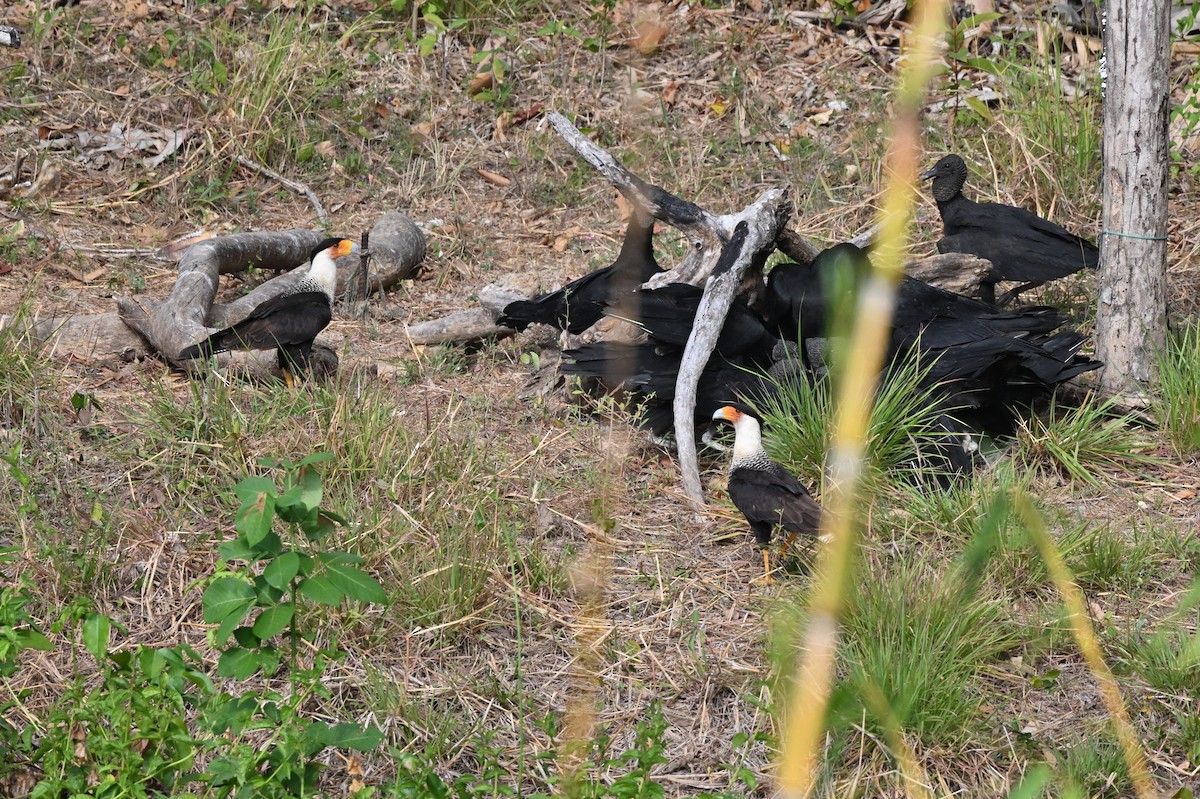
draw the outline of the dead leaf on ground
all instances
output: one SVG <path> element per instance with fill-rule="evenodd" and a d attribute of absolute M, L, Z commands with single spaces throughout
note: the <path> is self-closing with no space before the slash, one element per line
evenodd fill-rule
<path fill-rule="evenodd" d="M 493 88 L 495 81 L 495 74 L 490 70 L 476 73 L 473 78 L 468 89 L 468 94 L 473 96 L 485 90 Z"/>
<path fill-rule="evenodd" d="M 630 43 L 633 48 L 643 55 L 649 56 L 658 51 L 670 29 L 663 18 L 661 7 L 656 4 L 638 12 L 633 24 L 634 36 Z"/>
<path fill-rule="evenodd" d="M 484 180 L 497 186 L 504 187 L 509 186 L 512 182 L 509 178 L 481 167 L 477 167 L 476 171 Z"/>

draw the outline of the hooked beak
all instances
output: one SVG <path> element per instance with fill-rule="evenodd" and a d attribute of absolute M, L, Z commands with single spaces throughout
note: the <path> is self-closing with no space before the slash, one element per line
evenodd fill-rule
<path fill-rule="evenodd" d="M 919 175 L 919 179 L 923 181 L 929 180 L 935 177 L 937 173 L 937 168 L 935 166 L 923 172 Z"/>

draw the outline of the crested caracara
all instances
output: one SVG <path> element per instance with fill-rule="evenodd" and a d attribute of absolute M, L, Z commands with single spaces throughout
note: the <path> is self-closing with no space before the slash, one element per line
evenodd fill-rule
<path fill-rule="evenodd" d="M 816 535 L 819 531 L 821 507 L 793 474 L 769 458 L 762 444 L 760 421 L 747 411 L 727 404 L 715 412 L 712 420 L 731 422 L 736 433 L 728 481 L 728 492 L 733 503 L 745 516 L 762 551 L 766 580 L 770 579 L 769 544 L 775 527 L 782 527 L 788 534 L 788 543 L 798 534 Z"/>
<path fill-rule="evenodd" d="M 943 222 L 944 236 L 937 244 L 940 253 L 956 252 L 973 254 L 991 261 L 992 269 L 980 286 L 981 298 L 990 304 L 995 304 L 995 284 L 1001 281 L 1022 281 L 1023 285 L 1014 288 L 1001 298 L 1001 305 L 1024 290 L 1074 273 L 1085 267 L 1096 268 L 1099 262 L 1099 250 L 1095 245 L 1071 233 L 1060 226 L 1024 209 L 998 203 L 971 201 L 961 194 L 967 177 L 967 167 L 961 156 L 948 154 L 920 176 L 922 180 L 932 179 L 932 192 Z"/>
<path fill-rule="evenodd" d="M 309 271 L 293 288 L 258 305 L 243 319 L 231 327 L 214 333 L 202 341 L 183 350 L 179 355 L 180 360 L 209 357 L 216 353 L 238 349 L 248 350 L 278 348 L 278 365 L 290 388 L 294 383 L 294 376 L 303 372 L 307 367 L 314 339 L 331 322 L 336 283 L 336 269 L 335 258 L 355 251 L 357 246 L 353 241 L 333 237 L 325 239 L 313 249 Z"/>

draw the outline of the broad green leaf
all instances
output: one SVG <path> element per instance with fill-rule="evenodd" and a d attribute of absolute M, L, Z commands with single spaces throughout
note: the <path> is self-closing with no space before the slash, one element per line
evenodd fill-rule
<path fill-rule="evenodd" d="M 336 564 L 329 564 L 327 568 L 330 576 L 338 588 L 348 596 L 359 601 L 373 603 L 386 603 L 386 594 L 379 583 L 373 578 L 355 566 Z"/>
<path fill-rule="evenodd" d="M 274 558 L 264 569 L 262 576 L 269 584 L 281 590 L 286 589 L 293 578 L 298 574 L 300 566 L 300 555 L 293 551 L 285 551 Z"/>
<path fill-rule="evenodd" d="M 17 640 L 20 648 L 27 648 L 42 651 L 47 651 L 54 648 L 53 643 L 42 633 L 35 629 L 25 629 L 17 632 Z"/>
<path fill-rule="evenodd" d="M 246 538 L 247 542 L 253 547 L 263 540 L 270 532 L 275 513 L 275 493 L 259 492 L 250 499 L 246 500 L 237 513 L 235 521 L 235 528 L 238 533 Z"/>
<path fill-rule="evenodd" d="M 333 453 L 326 451 L 319 451 L 311 454 L 302 459 L 297 465 L 302 468 L 319 463 L 333 461 L 335 457 Z"/>
<path fill-rule="evenodd" d="M 282 599 L 286 591 L 275 587 L 269 584 L 263 576 L 260 575 L 253 578 L 256 598 L 255 603 L 260 607 L 266 607 L 275 605 Z"/>
<path fill-rule="evenodd" d="M 232 635 L 237 645 L 248 648 L 255 649 L 261 645 L 261 640 L 250 626 L 241 626 L 233 631 Z"/>
<path fill-rule="evenodd" d="M 322 497 L 322 484 L 321 477 L 317 470 L 311 466 L 307 465 L 300 469 L 298 484 L 302 490 L 301 504 L 309 511 L 315 510 L 319 507 Z"/>
<path fill-rule="evenodd" d="M 342 518 L 331 512 L 319 508 L 316 514 L 312 514 L 300 523 L 303 531 L 308 539 L 315 541 L 327 535 L 335 530 L 335 523 L 345 526 L 345 522 Z"/>
<path fill-rule="evenodd" d="M 316 602 L 331 606 L 337 606 L 345 593 L 329 575 L 322 575 L 308 578 L 298 584 L 297 591 Z"/>
<path fill-rule="evenodd" d="M 384 736 L 379 728 L 369 725 L 365 728 L 353 723 L 342 723 L 334 725 L 315 724 L 306 730 L 305 737 L 324 747 L 346 748 L 364 752 L 372 750 L 381 744 Z"/>
<path fill-rule="evenodd" d="M 203 618 L 206 623 L 217 623 L 225 620 L 242 606 L 253 602 L 255 594 L 251 585 L 241 578 L 223 577 L 213 581 L 205 591 L 202 600 Z"/>
<path fill-rule="evenodd" d="M 328 565 L 358 565 L 364 563 L 364 558 L 356 553 L 333 551 L 323 552 L 317 554 L 318 559 L 322 562 Z"/>
<path fill-rule="evenodd" d="M 296 508 L 301 506 L 303 487 L 297 484 L 289 487 L 276 498 L 276 507 L 278 511 L 287 508 Z"/>
<path fill-rule="evenodd" d="M 232 647 L 224 652 L 219 659 L 216 671 L 218 676 L 235 678 L 241 680 L 246 679 L 258 671 L 260 665 L 258 653 L 239 647 Z"/>
<path fill-rule="evenodd" d="M 251 502 L 260 494 L 265 493 L 274 496 L 277 490 L 275 483 L 271 480 L 261 477 L 247 477 L 237 483 L 234 489 L 236 495 L 244 505 Z"/>
<path fill-rule="evenodd" d="M 993 122 L 993 115 L 991 109 L 982 101 L 977 97 L 969 96 L 964 99 L 966 103 L 980 118 L 989 122 Z"/>
<path fill-rule="evenodd" d="M 284 603 L 265 609 L 256 619 L 253 626 L 254 633 L 261 640 L 268 640 L 289 626 L 294 615 L 295 607 L 292 603 Z"/>
<path fill-rule="evenodd" d="M 101 614 L 92 614 L 85 621 L 82 628 L 83 643 L 88 651 L 99 661 L 104 660 L 108 650 L 108 646 L 111 630 L 111 622 L 108 617 Z"/>
<path fill-rule="evenodd" d="M 256 549 L 251 547 L 243 537 L 237 538 L 223 542 L 218 548 L 218 552 L 225 561 L 232 561 L 236 560 L 253 561 L 256 557 Z"/>

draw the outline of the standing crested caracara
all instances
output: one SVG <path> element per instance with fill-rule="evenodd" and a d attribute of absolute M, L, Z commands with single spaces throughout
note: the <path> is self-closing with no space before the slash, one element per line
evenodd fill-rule
<path fill-rule="evenodd" d="M 727 404 L 714 413 L 713 420 L 733 423 L 735 439 L 728 481 L 728 492 L 733 503 L 745 516 L 762 551 L 766 580 L 770 579 L 769 553 L 768 548 L 775 527 L 781 527 L 789 533 L 788 542 L 798 534 L 816 535 L 819 531 L 821 507 L 793 474 L 769 458 L 762 444 L 760 422 L 748 412 Z"/>
<path fill-rule="evenodd" d="M 211 356 L 216 353 L 238 349 L 248 350 L 278 348 L 278 365 L 290 388 L 294 383 L 294 376 L 306 370 L 315 337 L 330 323 L 337 281 L 335 258 L 357 250 L 357 244 L 347 239 L 327 238 L 313 249 L 309 270 L 300 282 L 284 293 L 262 302 L 237 324 L 212 334 L 206 339 L 182 351 L 179 355 L 180 360 Z"/>

